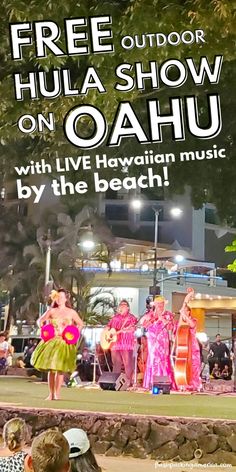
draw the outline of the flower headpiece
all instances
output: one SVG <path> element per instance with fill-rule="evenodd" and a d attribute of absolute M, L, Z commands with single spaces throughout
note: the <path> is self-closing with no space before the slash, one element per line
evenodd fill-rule
<path fill-rule="evenodd" d="M 58 294 L 59 295 L 58 291 L 54 290 L 52 290 L 50 294 L 50 299 L 53 301 L 51 302 L 55 302 L 58 298 Z"/>

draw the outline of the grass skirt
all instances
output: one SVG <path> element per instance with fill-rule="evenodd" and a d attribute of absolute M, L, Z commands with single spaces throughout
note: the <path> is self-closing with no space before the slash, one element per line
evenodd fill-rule
<path fill-rule="evenodd" d="M 59 335 L 46 342 L 42 340 L 38 345 L 34 351 L 31 358 L 31 363 L 35 369 L 42 371 L 55 371 L 66 373 L 71 373 L 75 370 L 76 366 L 76 362 L 77 344 L 67 344 Z"/>

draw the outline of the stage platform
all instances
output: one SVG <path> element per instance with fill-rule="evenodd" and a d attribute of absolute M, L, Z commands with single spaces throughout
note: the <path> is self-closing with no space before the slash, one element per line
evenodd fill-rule
<path fill-rule="evenodd" d="M 10 418 L 18 416 L 24 418 L 29 425 L 33 436 L 48 428 L 56 427 L 63 431 L 73 427 L 80 427 L 88 433 L 91 444 L 95 453 L 115 457 L 130 457 L 155 461 L 152 465 L 156 470 L 162 470 L 164 461 L 175 461 L 175 466 L 181 462 L 187 463 L 196 459 L 196 465 L 203 464 L 228 464 L 228 467 L 236 466 L 236 419 L 235 396 L 227 396 L 211 394 L 187 394 L 173 393 L 169 395 L 153 395 L 149 393 L 126 391 L 112 391 L 96 389 L 88 389 L 84 387 L 62 388 L 60 401 L 44 401 L 48 393 L 47 385 L 36 379 L 14 378 L 3 375 L 0 379 L 0 429 Z"/>
<path fill-rule="evenodd" d="M 224 394 L 218 395 L 213 392 L 210 394 L 205 393 L 195 394 L 172 393 L 169 395 L 153 395 L 149 393 L 128 391 L 121 392 L 109 391 L 105 391 L 98 389 L 81 388 L 75 387 L 69 388 L 63 387 L 61 391 L 61 400 L 57 401 L 48 401 L 44 400 L 48 394 L 47 385 L 35 379 L 20 378 L 16 378 L 5 376 L 0 376 L 0 402 L 1 406 L 8 405 L 22 407 L 70 410 L 74 410 L 86 412 L 120 413 L 127 414 L 163 416 L 175 417 L 210 418 L 236 420 L 236 406 L 235 408 L 236 395 Z"/>

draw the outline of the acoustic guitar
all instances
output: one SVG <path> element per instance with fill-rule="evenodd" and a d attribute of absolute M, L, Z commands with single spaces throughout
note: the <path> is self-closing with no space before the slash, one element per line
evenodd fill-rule
<path fill-rule="evenodd" d="M 118 338 L 118 334 L 122 333 L 123 332 L 131 332 L 133 331 L 133 327 L 129 327 L 118 330 L 117 330 L 114 328 L 105 327 L 101 334 L 100 340 L 100 344 L 103 350 L 109 350 L 112 344 L 116 342 Z"/>

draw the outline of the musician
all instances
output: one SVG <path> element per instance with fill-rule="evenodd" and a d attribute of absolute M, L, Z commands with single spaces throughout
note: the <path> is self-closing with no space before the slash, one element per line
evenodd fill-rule
<path fill-rule="evenodd" d="M 132 385 L 132 380 L 134 364 L 133 360 L 134 350 L 135 338 L 134 334 L 136 325 L 138 320 L 134 315 L 130 313 L 130 308 L 129 304 L 127 300 L 123 299 L 120 303 L 118 307 L 118 311 L 112 318 L 107 325 L 109 328 L 113 328 L 117 331 L 121 331 L 117 336 L 117 340 L 111 344 L 111 353 L 113 368 L 113 372 L 120 373 L 124 364 L 124 370 L 130 386 Z"/>
<path fill-rule="evenodd" d="M 171 383 L 173 388 L 175 384 L 173 372 L 171 365 L 170 350 L 170 333 L 175 331 L 176 324 L 174 320 L 174 314 L 164 309 L 167 302 L 163 296 L 156 296 L 154 300 L 152 308 L 140 321 L 141 325 L 147 329 L 148 347 L 148 355 L 143 387 L 148 390 L 152 387 L 154 376 L 168 376 Z"/>
<path fill-rule="evenodd" d="M 197 323 L 196 319 L 192 318 L 191 314 L 191 310 L 187 303 L 188 298 L 191 299 L 191 293 L 194 293 L 190 288 L 189 293 L 186 298 L 180 311 L 180 316 L 178 326 L 187 325 L 189 326 L 190 330 L 190 359 L 188 360 L 191 364 L 191 374 L 189 382 L 187 385 L 183 385 L 181 389 L 195 391 L 200 391 L 202 387 L 201 376 L 200 378 L 201 372 L 201 359 L 200 346 L 198 340 L 196 336 L 196 327 Z M 178 327 L 177 328 L 177 336 L 178 334 Z"/>

